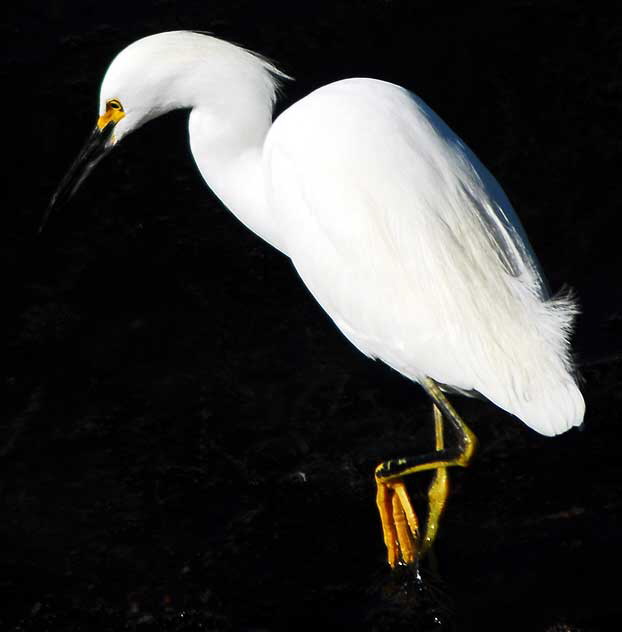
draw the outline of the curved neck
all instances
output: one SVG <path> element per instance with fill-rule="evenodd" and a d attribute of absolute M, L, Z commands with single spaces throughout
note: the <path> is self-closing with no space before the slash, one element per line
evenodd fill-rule
<path fill-rule="evenodd" d="M 206 109 L 198 107 L 191 111 L 189 121 L 190 146 L 195 161 L 206 183 L 226 207 L 247 227 L 278 250 L 286 252 L 267 201 L 262 158 L 264 140 L 271 125 L 271 107 L 254 109 L 246 107 L 244 113 L 231 108 L 226 115 L 216 116 L 212 108 Z"/>
<path fill-rule="evenodd" d="M 282 250 L 276 228 L 269 215 L 262 168 L 262 153 L 264 141 L 272 123 L 272 113 L 279 77 L 286 77 L 268 61 L 242 48 L 210 36 L 188 31 L 176 31 L 154 35 L 139 40 L 122 51 L 107 71 L 101 90 L 101 107 L 104 108 L 109 94 L 132 107 L 126 107 L 126 114 L 114 130 L 118 139 L 153 118 L 174 109 L 182 108 L 191 110 L 189 125 L 191 150 L 204 179 L 225 205 L 248 227 L 277 248 Z"/>

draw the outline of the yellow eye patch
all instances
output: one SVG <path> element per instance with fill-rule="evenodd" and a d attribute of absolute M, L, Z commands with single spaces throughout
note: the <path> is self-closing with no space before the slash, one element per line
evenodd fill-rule
<path fill-rule="evenodd" d="M 110 123 L 117 124 L 125 115 L 125 113 L 122 105 L 118 99 L 112 99 L 106 102 L 106 110 L 104 114 L 100 116 L 97 122 L 97 126 L 101 131 Z"/>

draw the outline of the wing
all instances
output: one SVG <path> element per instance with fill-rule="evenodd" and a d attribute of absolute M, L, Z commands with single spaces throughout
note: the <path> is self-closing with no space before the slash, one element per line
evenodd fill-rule
<path fill-rule="evenodd" d="M 545 282 L 521 224 L 498 183 L 459 138 L 417 97 L 393 84 L 367 79 L 352 79 L 321 88 L 293 106 L 276 120 L 266 142 L 264 158 L 269 196 L 289 254 L 303 280 L 343 333 L 365 354 L 379 358 L 416 381 L 425 375 L 464 391 L 475 390 L 544 432 L 555 432 L 575 414 L 569 413 L 548 431 L 545 422 L 526 418 L 526 401 L 534 399 L 546 383 L 551 390 L 570 383 L 567 335 L 573 312 L 572 304 L 548 300 Z"/>

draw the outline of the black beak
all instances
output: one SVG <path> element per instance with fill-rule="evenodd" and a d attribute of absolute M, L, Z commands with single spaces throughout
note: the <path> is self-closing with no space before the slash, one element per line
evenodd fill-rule
<path fill-rule="evenodd" d="M 61 208 L 68 202 L 95 166 L 115 145 L 111 135 L 116 124 L 111 121 L 102 129 L 96 126 L 74 162 L 62 180 L 53 196 L 38 228 L 38 233 L 41 233 L 49 217 L 54 210 Z"/>

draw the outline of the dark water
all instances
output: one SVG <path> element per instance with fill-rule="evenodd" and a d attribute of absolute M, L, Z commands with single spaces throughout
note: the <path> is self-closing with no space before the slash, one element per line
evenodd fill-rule
<path fill-rule="evenodd" d="M 169 2 L 105 5 L 100 2 L 22 3 L 3 29 L 4 135 L 6 184 L 1 247 L 7 275 L 3 288 L 8 345 L 4 363 L 1 429 L 0 630 L 290 630 L 340 627 L 382 631 L 419 630 L 589 631 L 618 629 L 622 609 L 617 576 L 621 565 L 622 477 L 618 429 L 622 396 L 622 296 L 617 221 L 621 209 L 620 140 L 622 21 L 612 15 L 591 16 L 573 8 L 538 10 L 519 2 L 512 9 L 451 12 L 413 7 L 411 2 L 332 3 L 302 10 L 273 3 Z M 127 141 L 99 167 L 69 208 L 36 240 L 33 231 L 53 189 L 94 123 L 99 79 L 119 48 L 144 34 L 175 28 L 204 29 L 275 58 L 298 82 L 289 86 L 283 106 L 323 83 L 349 76 L 373 76 L 401 83 L 419 94 L 463 137 L 500 180 L 518 210 L 554 289 L 569 283 L 582 300 L 576 342 L 588 408 L 585 430 L 546 440 L 486 403 L 457 398 L 453 401 L 480 438 L 480 450 L 470 470 L 451 472 L 452 494 L 434 554 L 422 564 L 421 575 L 388 572 L 374 504 L 373 468 L 380 459 L 420 450 L 431 441 L 431 411 L 420 389 L 353 350 L 313 302 L 287 261 L 240 226 L 207 192 L 189 156 L 183 112 L 153 123 Z M 410 480 L 414 497 L 422 499 L 428 478 Z"/>

